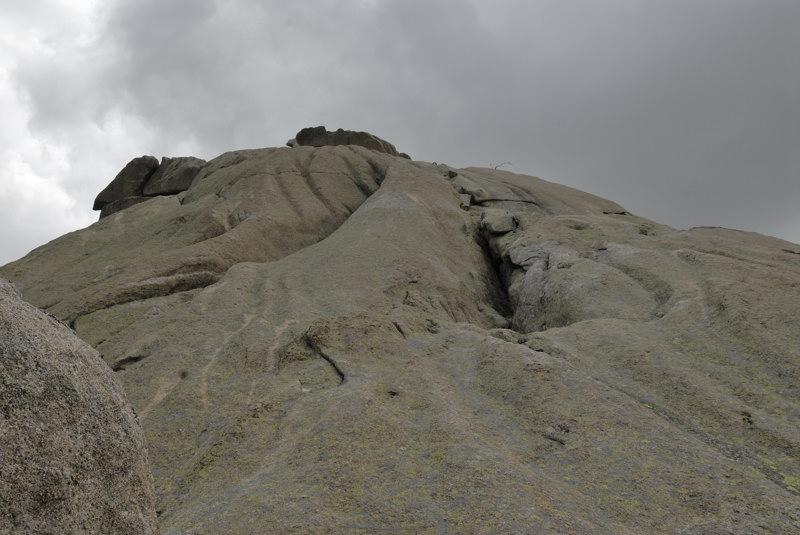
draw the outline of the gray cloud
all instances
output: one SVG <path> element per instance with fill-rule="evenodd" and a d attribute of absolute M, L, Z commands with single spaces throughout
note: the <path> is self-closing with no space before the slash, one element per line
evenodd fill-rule
<path fill-rule="evenodd" d="M 513 164 L 503 168 L 571 185 L 614 200 L 640 215 L 681 228 L 699 225 L 719 225 L 758 231 L 800 242 L 800 220 L 794 207 L 800 188 L 800 70 L 794 57 L 800 46 L 800 4 L 792 0 L 745 0 L 499 1 L 362 0 L 351 2 L 276 2 L 189 0 L 98 3 L 82 44 L 76 44 L 68 28 L 46 25 L 41 35 L 62 39 L 52 47 L 53 53 L 21 58 L 10 72 L 30 116 L 26 126 L 32 140 L 65 150 L 71 159 L 59 179 L 65 193 L 75 200 L 72 221 L 90 216 L 91 198 L 129 158 L 143 153 L 174 155 L 187 151 L 208 158 L 230 149 L 280 145 L 303 126 L 320 124 L 375 132 L 418 159 L 443 161 L 455 166 Z M 39 13 L 50 3 L 39 1 Z"/>

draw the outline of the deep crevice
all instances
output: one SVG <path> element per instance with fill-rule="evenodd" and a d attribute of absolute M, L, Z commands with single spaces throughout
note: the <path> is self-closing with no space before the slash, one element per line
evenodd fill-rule
<path fill-rule="evenodd" d="M 122 304 L 154 298 L 167 296 L 206 287 L 218 282 L 220 274 L 209 271 L 182 273 L 164 277 L 158 277 L 135 283 L 130 283 L 122 287 L 114 294 L 109 295 L 103 302 L 95 303 L 92 308 L 77 312 L 67 317 L 66 321 L 70 328 L 75 329 L 75 322 L 81 317 Z"/>
<path fill-rule="evenodd" d="M 508 281 L 510 277 L 509 268 L 503 260 L 495 256 L 492 251 L 489 233 L 485 230 L 481 230 L 479 226 L 475 224 L 474 235 L 475 241 L 482 251 L 489 278 L 488 283 L 488 287 L 491 300 L 491 305 L 498 313 L 507 318 L 513 314 L 513 310 L 508 292 Z"/>
<path fill-rule="evenodd" d="M 531 204 L 541 208 L 541 205 L 535 201 L 531 200 L 519 199 L 500 199 L 492 198 L 490 199 L 486 199 L 479 201 L 475 201 L 475 205 L 482 205 L 486 203 L 495 202 L 511 202 L 527 204 Z"/>

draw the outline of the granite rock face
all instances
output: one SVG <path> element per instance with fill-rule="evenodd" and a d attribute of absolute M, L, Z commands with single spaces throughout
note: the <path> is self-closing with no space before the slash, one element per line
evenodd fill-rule
<path fill-rule="evenodd" d="M 714 228 L 680 231 L 631 214 L 617 203 L 537 178 L 489 169 L 461 169 L 410 160 L 351 144 L 229 152 L 207 163 L 186 191 L 136 205 L 50 243 L 0 270 L 30 301 L 72 324 L 118 374 L 147 434 L 164 533 L 593 533 L 791 533 L 800 531 L 800 266 L 797 245 L 760 235 Z"/>
<path fill-rule="evenodd" d="M 116 377 L 95 351 L 61 323 L 23 301 L 11 284 L 0 278 L 0 533 L 53 534 L 102 533 L 127 534 L 158 534 L 153 484 L 146 453 L 143 433 Z"/>

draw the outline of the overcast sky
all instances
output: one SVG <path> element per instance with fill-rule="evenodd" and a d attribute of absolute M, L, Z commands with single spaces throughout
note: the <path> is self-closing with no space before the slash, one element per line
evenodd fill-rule
<path fill-rule="evenodd" d="M 443 162 L 455 167 L 503 165 L 503 169 L 566 184 L 617 201 L 633 213 L 680 228 L 711 225 L 757 231 L 800 243 L 800 0 L 165 0 L 0 0 L 0 265 L 56 237 L 94 222 L 93 198 L 131 158 L 142 155 L 214 157 L 228 150 L 282 145 L 302 127 L 318 125 L 373 132 L 419 160 Z"/>

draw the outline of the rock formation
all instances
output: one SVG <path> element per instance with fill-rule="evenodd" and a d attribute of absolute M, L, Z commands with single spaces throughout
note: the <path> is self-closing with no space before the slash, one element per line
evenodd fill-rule
<path fill-rule="evenodd" d="M 173 158 L 163 157 L 161 163 L 143 187 L 143 195 L 147 196 L 168 195 L 176 194 L 189 189 L 194 179 L 198 173 L 206 163 L 206 161 L 198 158 L 190 157 L 181 157 Z"/>
<path fill-rule="evenodd" d="M 327 131 L 325 126 L 306 127 L 299 131 L 295 137 L 287 142 L 287 146 L 291 147 L 300 146 L 310 146 L 314 147 L 348 145 L 358 145 L 394 156 L 400 156 L 409 160 L 410 158 L 407 154 L 398 152 L 392 144 L 367 132 L 345 130 L 340 128 L 333 132 Z"/>
<path fill-rule="evenodd" d="M 155 196 L 176 194 L 189 188 L 193 180 L 206 162 L 198 158 L 190 157 L 171 158 L 163 157 L 160 165 L 154 156 L 143 156 L 134 159 L 125 166 L 105 189 L 99 193 L 94 202 L 93 210 L 101 210 L 100 219 L 119 211 L 150 199 Z"/>
<path fill-rule="evenodd" d="M 0 279 L 0 534 L 73 534 L 84 533 L 157 534 L 154 490 L 141 429 L 116 377 L 95 351 L 61 323 L 23 301 L 8 281 Z"/>
<path fill-rule="evenodd" d="M 17 284 L 25 298 L 71 324 L 116 371 L 141 419 L 148 438 L 164 533 L 596 533 L 788 533 L 800 531 L 800 267 L 794 244 L 755 234 L 712 228 L 678 231 L 631 214 L 616 203 L 544 180 L 493 169 L 461 169 L 410 160 L 352 144 L 300 145 L 293 147 L 230 152 L 207 163 L 186 191 L 138 204 L 52 242 L 0 270 Z"/>

